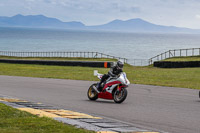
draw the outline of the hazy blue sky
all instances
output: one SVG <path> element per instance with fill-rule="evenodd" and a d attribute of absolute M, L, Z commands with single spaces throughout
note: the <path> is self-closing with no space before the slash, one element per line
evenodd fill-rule
<path fill-rule="evenodd" d="M 156 24 L 165 25 L 170 25 L 182 27 L 196 28 L 200 29 L 200 0 L 0 0 L 0 16 L 13 16 L 17 14 L 28 15 L 36 15 L 41 14 L 50 17 L 54 17 L 66 22 L 71 21 L 80 21 L 87 25 L 95 25 L 102 24 L 106 23 L 115 19 L 119 19 L 126 20 L 134 18 L 141 18 L 148 21 Z"/>

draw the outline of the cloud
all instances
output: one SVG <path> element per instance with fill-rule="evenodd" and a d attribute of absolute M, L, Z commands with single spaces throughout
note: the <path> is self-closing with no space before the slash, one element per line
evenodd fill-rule
<path fill-rule="evenodd" d="M 135 12 L 140 12 L 141 10 L 141 8 L 139 7 L 132 7 L 131 6 L 130 11 Z"/>
<path fill-rule="evenodd" d="M 200 0 L 139 0 L 20 0 L 20 2 L 16 0 L 0 0 L 0 16 L 13 16 L 17 14 L 30 15 L 44 14 L 45 16 L 57 18 L 63 21 L 81 21 L 87 25 L 93 25 L 102 24 L 106 23 L 115 19 L 119 19 L 126 20 L 134 18 L 141 18 L 156 24 L 166 25 L 183 26 L 187 23 L 186 27 L 193 27 L 195 22 L 198 23 L 200 18 L 199 10 L 200 4 Z"/>
<path fill-rule="evenodd" d="M 200 15 L 198 13 L 195 17 L 196 19 L 200 19 Z"/>
<path fill-rule="evenodd" d="M 35 2 L 37 0 L 26 0 L 24 1 L 31 2 Z"/>
<path fill-rule="evenodd" d="M 0 3 L 0 7 L 6 6 L 4 4 Z"/>

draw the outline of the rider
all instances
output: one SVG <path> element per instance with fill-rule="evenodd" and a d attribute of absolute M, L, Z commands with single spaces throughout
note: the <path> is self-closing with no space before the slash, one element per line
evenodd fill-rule
<path fill-rule="evenodd" d="M 107 73 L 109 74 L 104 74 L 101 79 L 99 83 L 98 83 L 96 87 L 98 90 L 98 91 L 102 91 L 101 84 L 105 81 L 111 76 L 114 77 L 118 76 L 121 72 L 123 72 L 123 70 L 122 70 L 124 65 L 121 61 L 117 61 L 116 65 L 115 65 L 112 67 L 111 68 L 109 72 Z"/>

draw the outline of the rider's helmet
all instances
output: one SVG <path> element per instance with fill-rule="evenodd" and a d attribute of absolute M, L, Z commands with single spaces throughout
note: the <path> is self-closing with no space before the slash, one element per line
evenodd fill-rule
<path fill-rule="evenodd" d="M 117 60 L 116 68 L 119 69 L 123 69 L 124 64 L 122 63 L 124 62 L 118 61 Z"/>

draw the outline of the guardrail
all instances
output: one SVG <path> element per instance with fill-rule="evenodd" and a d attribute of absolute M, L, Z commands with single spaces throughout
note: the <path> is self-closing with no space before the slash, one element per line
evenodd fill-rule
<path fill-rule="evenodd" d="M 114 56 L 108 55 L 103 53 L 95 52 L 54 52 L 56 51 L 52 52 L 24 52 L 8 51 L 0 51 L 0 55 L 3 56 L 21 57 L 72 57 L 89 58 L 107 58 L 121 60 L 125 62 L 123 63 L 127 63 L 128 61 L 128 59 Z"/>
<path fill-rule="evenodd" d="M 200 56 L 200 48 L 191 48 L 187 49 L 178 49 L 170 50 L 160 54 L 149 59 L 149 65 L 153 64 L 154 61 L 158 61 L 173 57 L 182 57 L 186 56 L 184 57 L 189 56 Z"/>

